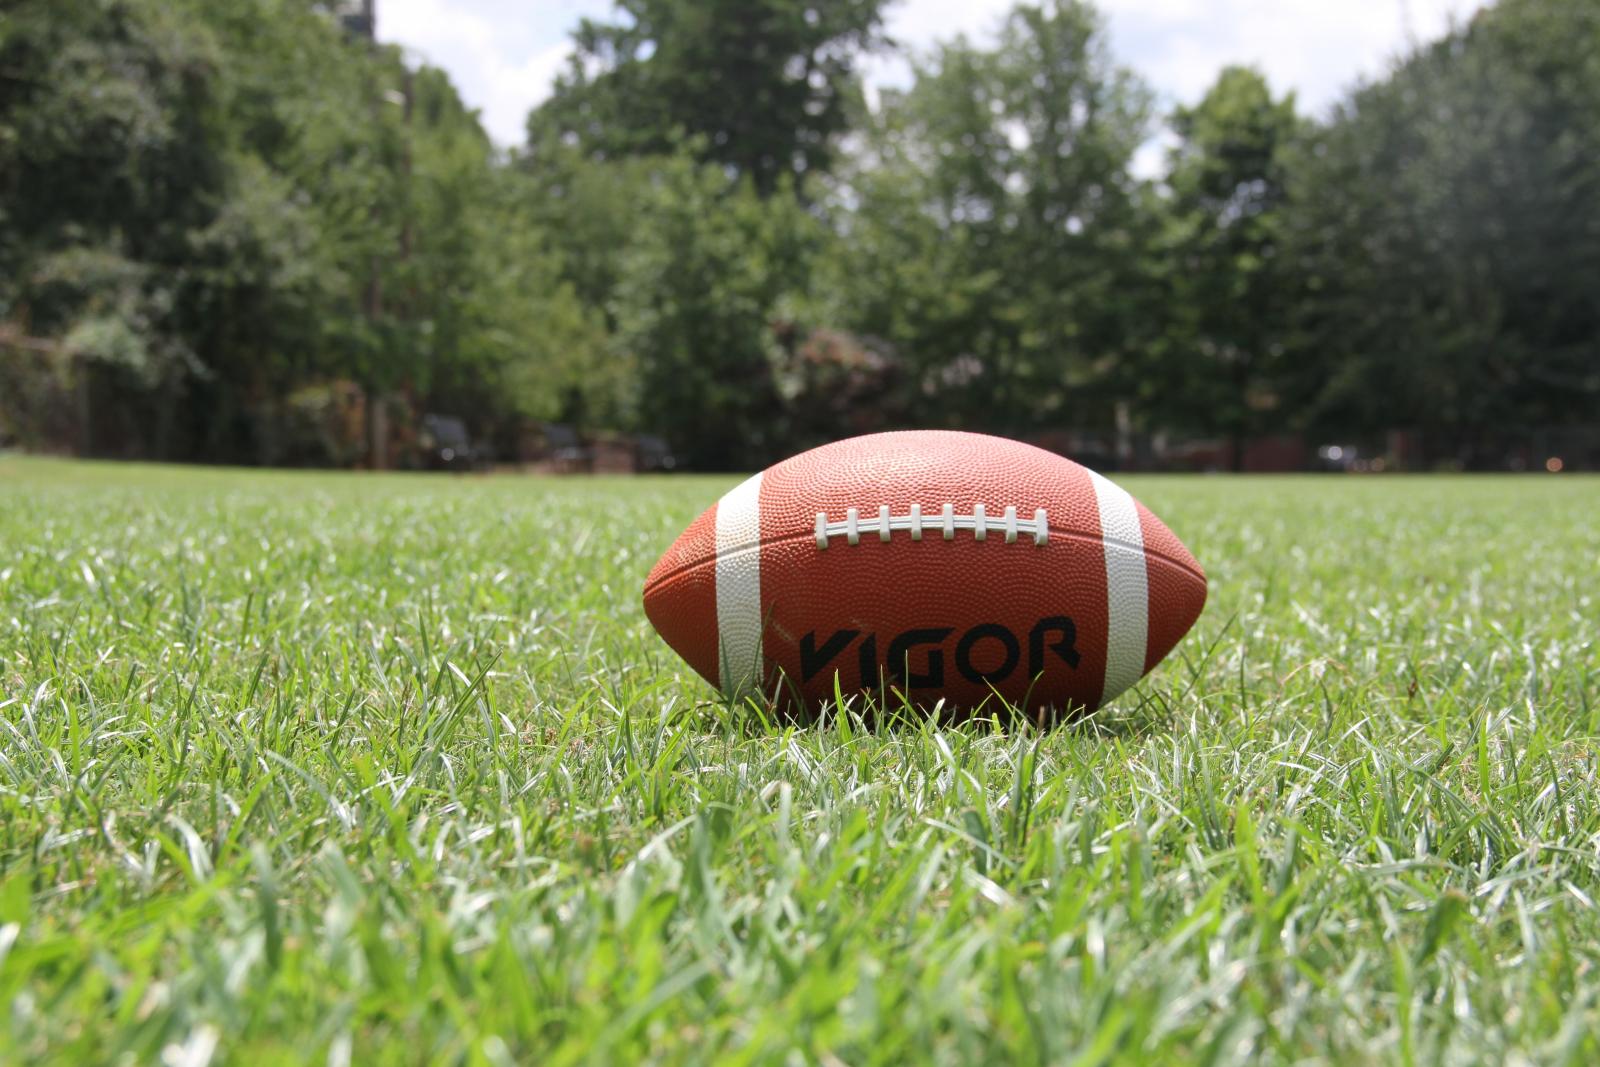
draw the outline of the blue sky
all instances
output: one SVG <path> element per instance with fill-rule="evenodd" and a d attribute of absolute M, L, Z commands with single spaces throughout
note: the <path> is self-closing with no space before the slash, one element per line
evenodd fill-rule
<path fill-rule="evenodd" d="M 1252 63 L 1264 71 L 1276 90 L 1296 89 L 1305 110 L 1322 111 L 1359 78 L 1377 75 L 1408 40 L 1434 38 L 1481 6 L 1481 0 L 1102 0 L 1116 57 L 1139 71 L 1167 103 L 1195 101 L 1225 63 Z M 378 35 L 449 71 L 469 105 L 479 109 L 489 133 L 502 144 L 519 143 L 525 114 L 548 94 L 550 83 L 569 55 L 568 32 L 582 16 L 603 17 L 612 9 L 609 0 L 378 0 Z M 961 32 L 980 40 L 987 38 L 1013 0 L 899 0 L 888 7 L 888 33 L 915 52 Z M 866 72 L 869 84 L 898 85 L 907 83 L 910 71 L 901 59 L 873 60 Z"/>

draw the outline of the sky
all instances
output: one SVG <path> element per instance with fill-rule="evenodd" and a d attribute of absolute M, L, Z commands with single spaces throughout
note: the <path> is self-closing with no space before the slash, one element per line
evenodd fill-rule
<path fill-rule="evenodd" d="M 1258 66 L 1276 91 L 1296 90 L 1303 111 L 1322 113 L 1358 80 L 1379 75 L 1408 42 L 1434 39 L 1482 5 L 1480 0 L 1100 0 L 1097 6 L 1106 15 L 1114 56 L 1139 72 L 1167 104 L 1196 102 L 1223 66 L 1238 63 Z M 544 99 L 570 53 L 569 32 L 581 17 L 603 18 L 613 9 L 610 0 L 377 0 L 378 36 L 449 72 L 468 105 L 477 108 L 490 135 L 503 146 L 521 143 L 526 113 Z M 913 52 L 925 52 L 934 42 L 962 34 L 984 42 L 1015 0 L 892 0 L 887 10 L 888 35 Z M 864 71 L 869 85 L 906 85 L 910 77 L 905 60 L 885 57 L 871 60 Z"/>

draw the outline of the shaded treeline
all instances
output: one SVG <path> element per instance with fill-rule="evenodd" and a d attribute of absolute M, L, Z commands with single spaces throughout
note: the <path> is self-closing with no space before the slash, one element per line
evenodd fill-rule
<path fill-rule="evenodd" d="M 881 31 L 882 0 L 623 0 L 613 21 L 579 26 L 574 60 L 515 151 L 496 151 L 443 73 L 347 33 L 310 0 L 25 0 L 0 21 L 0 439 L 68 437 L 86 451 L 243 462 L 384 462 L 380 422 L 448 411 L 504 450 L 533 419 L 660 434 L 695 467 L 749 467 L 829 437 L 912 424 L 1115 440 L 1211 438 L 1238 444 L 1280 433 L 1333 441 L 1404 431 L 1429 443 L 1428 458 L 1490 464 L 1530 436 L 1594 425 L 1600 390 L 1600 12 L 1589 0 L 1503 0 L 1313 119 L 1247 69 L 1227 68 L 1199 103 L 1163 115 L 1143 80 L 1108 52 L 1102 19 L 1087 3 L 1017 6 L 992 45 L 955 40 L 916 60 L 912 87 L 869 102 L 857 76 L 863 54 L 894 48 Z M 367 399 L 353 445 L 325 429 L 340 386 Z M 1158 177 L 1135 175 L 1134 153 L 1164 127 L 1173 146 Z"/>

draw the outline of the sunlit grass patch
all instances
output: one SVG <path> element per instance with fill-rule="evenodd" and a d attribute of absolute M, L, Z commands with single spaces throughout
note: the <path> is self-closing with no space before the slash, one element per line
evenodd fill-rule
<path fill-rule="evenodd" d="M 1129 486 L 1191 546 L 1213 579 L 1208 612 L 1170 660 L 1095 721 L 1046 733 L 979 723 L 888 728 L 839 715 L 817 729 L 761 728 L 727 710 L 648 629 L 637 590 L 656 554 L 732 479 L 574 480 L 372 477 L 118 467 L 7 460 L 0 471 L 0 1059 L 258 1062 L 777 1061 L 796 1048 L 804 1061 L 1303 1062 L 1595 1062 L 1600 825 L 1594 740 L 1600 732 L 1599 482 L 1577 479 L 1128 479 Z"/>

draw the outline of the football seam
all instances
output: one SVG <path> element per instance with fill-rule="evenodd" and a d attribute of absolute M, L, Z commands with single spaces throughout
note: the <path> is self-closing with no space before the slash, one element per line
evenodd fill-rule
<path fill-rule="evenodd" d="M 747 552 L 803 539 L 811 540 L 815 532 L 808 530 L 800 533 L 793 533 L 745 545 L 733 550 L 698 559 L 677 567 L 644 586 L 642 595 L 647 596 L 654 590 L 659 590 L 682 575 L 706 565 L 714 565 L 718 558 L 742 554 Z M 1196 579 L 1203 585 L 1209 584 L 1205 574 L 1166 554 L 1147 545 L 1139 545 L 1120 539 L 1049 527 L 1049 535 L 1116 546 L 1130 551 L 1139 552 L 1164 562 Z"/>
<path fill-rule="evenodd" d="M 830 521 L 824 511 L 817 512 L 814 534 L 819 550 L 827 550 L 833 537 L 844 537 L 849 545 L 857 545 L 863 535 L 876 535 L 880 541 L 890 541 L 894 531 L 909 532 L 912 541 L 921 541 L 925 532 L 931 531 L 945 540 L 954 540 L 957 531 L 972 531 L 975 541 L 987 540 L 987 534 L 992 532 L 1003 536 L 1008 544 L 1015 543 L 1022 534 L 1038 546 L 1047 543 L 1049 529 L 1046 508 L 1036 508 L 1031 519 L 1019 517 L 1017 506 L 1006 506 L 1002 515 L 990 517 L 983 503 L 974 504 L 972 513 L 957 515 L 952 504 L 945 502 L 936 516 L 924 516 L 920 503 L 913 503 L 905 515 L 894 515 L 889 504 L 882 505 L 864 521 L 857 507 L 847 508 L 845 519 Z"/>

